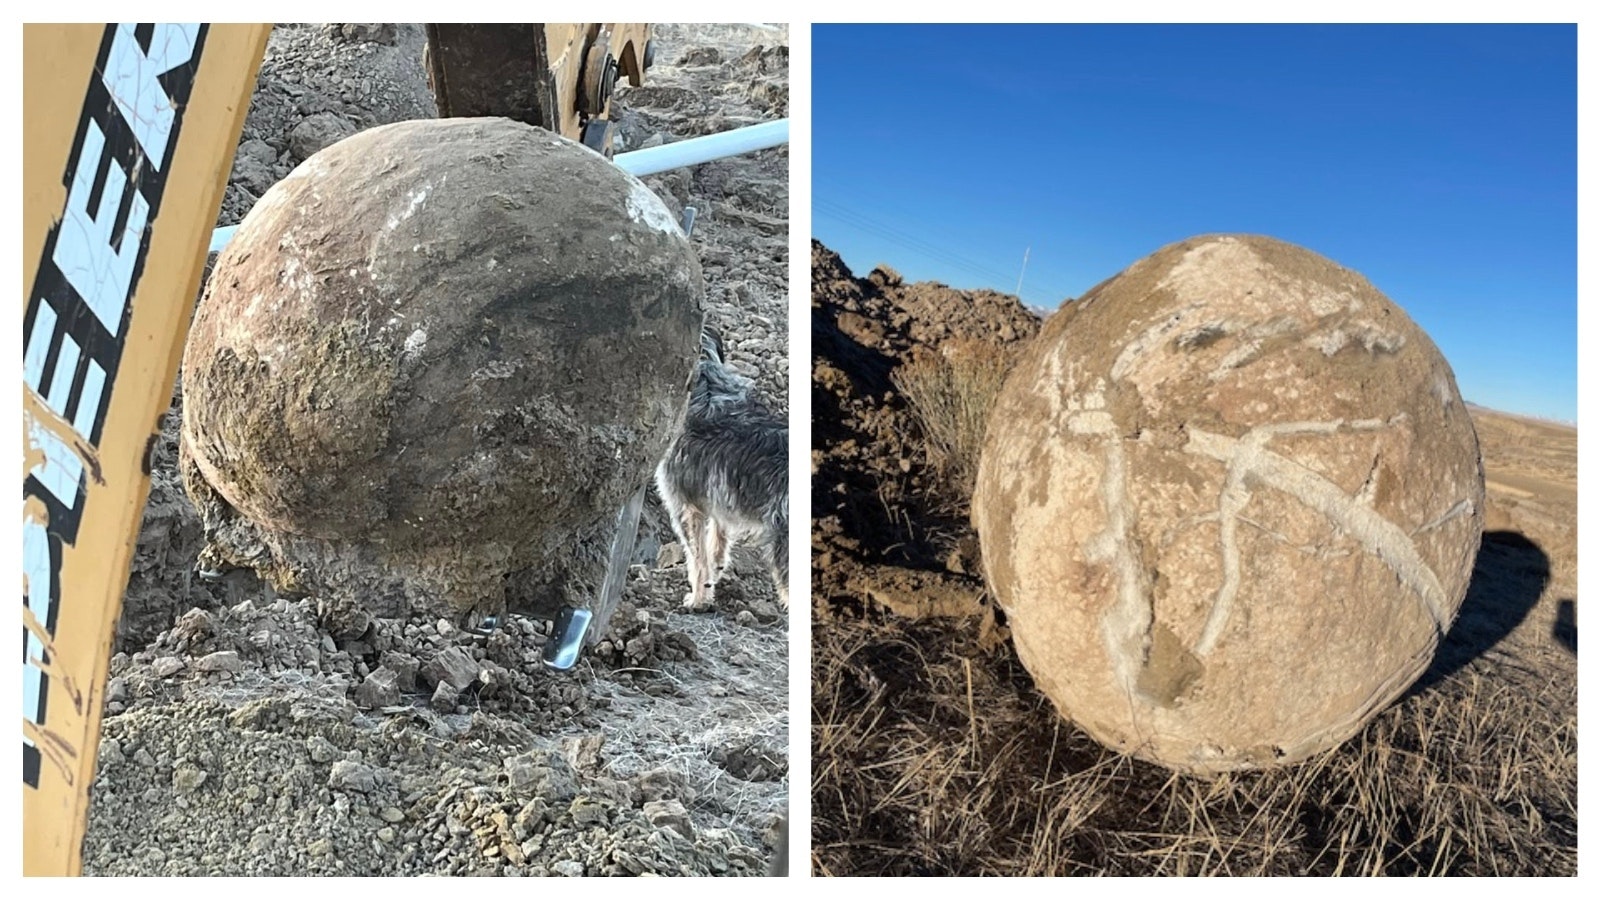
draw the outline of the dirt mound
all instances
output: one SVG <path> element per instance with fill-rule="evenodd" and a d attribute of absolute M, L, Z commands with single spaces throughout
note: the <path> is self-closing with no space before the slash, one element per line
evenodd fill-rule
<path fill-rule="evenodd" d="M 551 673 L 538 663 L 549 624 L 516 616 L 487 640 L 432 617 L 372 618 L 312 597 L 284 598 L 243 570 L 209 582 L 195 571 L 204 536 L 176 473 L 181 389 L 154 449 L 152 487 L 119 628 L 83 854 L 89 874 L 765 874 L 787 795 L 787 630 L 759 555 L 738 551 L 711 614 L 679 613 L 686 578 L 660 510 L 649 504 L 621 607 L 599 645 L 568 673 Z M 315 115 L 333 114 L 326 135 L 435 114 L 421 66 L 420 26 L 382 26 L 279 26 L 274 30 L 218 225 L 233 224 L 317 142 Z M 774 409 L 786 410 L 787 151 L 782 148 L 645 179 L 676 216 L 686 204 L 700 209 L 692 241 L 705 269 L 707 320 L 723 333 L 735 365 L 759 382 Z M 664 108 L 619 93 L 616 106 L 640 141 L 670 141 L 760 119 L 787 102 L 787 70 L 739 60 L 786 58 L 786 34 L 749 26 L 663 26 L 649 84 L 710 99 L 693 112 Z M 697 48 L 727 62 L 692 66 L 676 61 Z"/>
<path fill-rule="evenodd" d="M 769 625 L 674 615 L 681 574 L 635 567 L 613 629 L 592 658 L 571 673 L 549 673 L 537 664 L 549 625 L 519 618 L 487 639 L 457 631 L 446 620 L 374 620 L 359 635 L 338 639 L 316 600 L 244 600 L 232 608 L 192 609 L 146 648 L 113 660 L 108 696 L 124 710 L 105 719 L 84 865 L 93 874 L 639 874 L 763 874 L 786 766 L 786 728 L 773 710 L 730 719 L 728 704 L 761 697 L 783 682 L 784 630 Z M 380 669 L 400 674 L 387 696 L 371 687 Z M 467 670 L 459 690 L 446 679 L 463 660 Z M 678 804 L 679 814 L 663 822 L 660 804 Z"/>
<path fill-rule="evenodd" d="M 379 125 L 438 115 L 420 60 L 426 38 L 420 24 L 391 25 L 383 32 L 350 25 L 280 24 L 275 26 L 259 74 L 217 225 L 236 225 L 266 190 L 314 152 L 344 136 Z M 387 39 L 383 41 L 354 37 L 368 34 Z"/>
<path fill-rule="evenodd" d="M 951 341 L 982 342 L 998 350 L 1019 344 L 1037 333 L 1040 321 L 1014 297 L 989 291 L 962 291 L 934 282 L 907 284 L 894 272 L 880 267 L 866 278 L 855 278 L 835 252 L 812 240 L 813 594 L 825 612 L 862 612 L 868 602 L 907 614 L 975 614 L 982 586 L 974 567 L 975 538 L 965 518 L 965 506 L 936 493 L 943 482 L 932 470 L 918 422 L 893 382 L 896 370 L 920 358 L 937 355 Z"/>

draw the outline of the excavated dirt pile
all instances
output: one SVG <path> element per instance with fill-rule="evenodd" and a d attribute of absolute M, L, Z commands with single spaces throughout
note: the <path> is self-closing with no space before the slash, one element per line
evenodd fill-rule
<path fill-rule="evenodd" d="M 539 665 L 550 624 L 515 614 L 489 638 L 464 633 L 449 617 L 412 610 L 380 617 L 315 594 L 282 593 L 243 568 L 210 582 L 197 576 L 205 531 L 179 480 L 178 448 L 182 385 L 153 453 L 152 487 L 118 630 L 84 850 L 85 872 L 98 875 L 765 874 L 788 793 L 787 628 L 757 553 L 738 551 L 709 614 L 679 612 L 686 585 L 680 553 L 657 507 L 648 504 L 620 608 L 599 644 L 570 672 L 554 673 Z M 234 224 L 293 167 L 341 137 L 390 122 L 435 117 L 421 65 L 420 25 L 278 25 L 273 32 L 218 224 Z M 675 222 L 689 204 L 700 211 L 691 243 L 704 272 L 704 316 L 725 338 L 731 364 L 756 381 L 779 415 L 786 413 L 787 151 L 781 148 L 643 179 Z M 787 31 L 746 25 L 657 25 L 657 60 L 642 88 L 620 88 L 615 103 L 623 151 L 776 118 L 787 112 Z M 574 555 L 604 553 L 580 537 L 569 547 Z"/>
<path fill-rule="evenodd" d="M 930 467 L 924 436 L 893 381 L 895 369 L 923 356 L 936 355 L 948 341 L 979 342 L 998 352 L 1018 346 L 1037 332 L 1040 319 L 1009 294 L 961 291 L 933 282 L 905 284 L 895 272 L 881 267 L 862 280 L 853 276 L 834 251 L 812 241 L 813 593 L 822 614 L 865 612 L 875 604 L 911 616 L 977 614 L 982 584 L 976 569 L 976 541 L 965 519 L 965 499 L 944 497 L 943 484 Z"/>

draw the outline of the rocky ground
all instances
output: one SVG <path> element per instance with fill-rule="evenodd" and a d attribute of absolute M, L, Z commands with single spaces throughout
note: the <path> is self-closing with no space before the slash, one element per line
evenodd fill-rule
<path fill-rule="evenodd" d="M 333 615 L 314 598 L 280 598 L 245 570 L 208 582 L 195 573 L 204 535 L 176 474 L 177 406 L 155 450 L 152 487 L 118 631 L 84 851 L 87 874 L 505 874 L 764 874 L 775 849 L 787 796 L 787 626 L 764 567 L 751 551 L 738 553 L 710 614 L 679 613 L 685 582 L 680 551 L 654 502 L 647 508 L 622 607 L 601 644 L 572 671 L 553 674 L 537 661 L 550 626 L 518 617 L 487 639 L 422 614 L 404 621 Z M 218 223 L 235 224 L 270 186 L 317 149 L 362 128 L 435 114 L 421 65 L 422 31 L 415 25 L 279 25 L 271 38 Z M 787 412 L 787 150 L 782 148 L 645 179 L 670 207 L 699 209 L 693 238 L 706 274 L 708 321 L 722 331 L 733 365 L 755 379 L 778 412 Z M 658 25 L 656 62 L 643 87 L 621 89 L 614 105 L 621 151 L 787 116 L 787 31 L 750 26 Z"/>
<path fill-rule="evenodd" d="M 857 278 L 828 247 L 812 242 L 812 628 L 813 869 L 831 875 L 1574 874 L 1577 865 L 1576 430 L 1474 408 L 1488 485 L 1485 534 L 1462 609 L 1429 669 L 1412 690 L 1341 747 L 1299 766 L 1206 779 L 1182 777 L 1105 749 L 1062 718 L 1037 690 L 1007 639 L 1004 617 L 988 600 L 968 503 L 930 464 L 930 448 L 895 379 L 923 355 L 945 353 L 952 342 L 976 342 L 1000 356 L 1037 332 L 1038 319 L 1010 295 L 904 282 L 886 266 Z"/>

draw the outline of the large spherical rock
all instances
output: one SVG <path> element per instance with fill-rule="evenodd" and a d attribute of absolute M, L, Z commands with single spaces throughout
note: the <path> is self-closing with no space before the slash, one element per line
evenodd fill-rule
<path fill-rule="evenodd" d="M 1265 237 L 1222 235 L 1175 243 L 1142 260 L 1055 315 L 1008 379 L 991 420 L 973 505 L 989 585 L 1008 616 L 1019 656 L 1060 711 L 1107 745 L 1186 772 L 1211 772 L 1292 762 L 1340 743 L 1421 675 L 1464 597 L 1482 530 L 1484 486 L 1476 435 L 1445 360 L 1424 333 L 1361 276 L 1307 250 Z"/>
<path fill-rule="evenodd" d="M 619 506 L 648 476 L 679 420 L 703 317 L 700 264 L 671 212 L 638 180 L 573 142 L 506 119 L 449 119 L 397 123 L 354 135 L 316 154 L 264 195 L 221 255 L 192 327 L 184 360 L 184 473 L 220 557 L 257 566 L 285 587 L 352 595 L 387 615 L 430 600 L 456 610 L 501 607 L 508 573 L 513 592 L 576 593 L 544 599 L 571 603 L 591 589 Z"/>

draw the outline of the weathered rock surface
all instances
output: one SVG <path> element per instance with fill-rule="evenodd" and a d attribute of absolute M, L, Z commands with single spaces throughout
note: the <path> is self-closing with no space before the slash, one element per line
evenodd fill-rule
<path fill-rule="evenodd" d="M 491 615 L 505 609 L 505 576 L 516 572 L 513 608 L 582 605 L 598 582 L 603 550 L 623 499 L 646 480 L 675 426 L 703 315 L 700 264 L 672 214 L 646 186 L 577 144 L 508 119 L 453 119 L 397 123 L 368 130 L 319 152 L 264 195 L 221 255 L 190 334 L 184 369 L 183 471 L 218 559 L 256 568 L 281 589 L 355 598 L 375 615 L 401 615 L 421 605 L 455 616 L 475 607 Z"/>
<path fill-rule="evenodd" d="M 1009 617 L 1019 656 L 1060 711 L 1105 743 L 1178 770 L 1210 772 L 1291 762 L 1339 744 L 1421 675 L 1461 604 L 1482 532 L 1484 484 L 1476 435 L 1445 359 L 1422 331 L 1360 275 L 1299 247 L 1264 237 L 1213 235 L 1171 245 L 1128 268 L 1052 318 L 1008 379 L 989 428 L 973 507 L 988 583 Z"/>

